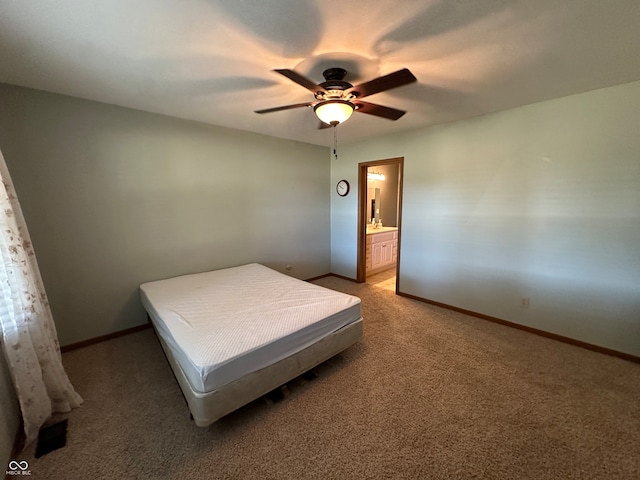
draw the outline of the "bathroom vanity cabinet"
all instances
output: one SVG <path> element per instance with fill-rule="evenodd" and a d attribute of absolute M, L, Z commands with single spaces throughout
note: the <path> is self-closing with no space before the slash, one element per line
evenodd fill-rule
<path fill-rule="evenodd" d="M 397 259 L 397 228 L 393 227 L 385 227 L 379 229 L 367 229 L 366 240 L 366 274 L 368 275 L 380 272 L 395 266 Z"/>

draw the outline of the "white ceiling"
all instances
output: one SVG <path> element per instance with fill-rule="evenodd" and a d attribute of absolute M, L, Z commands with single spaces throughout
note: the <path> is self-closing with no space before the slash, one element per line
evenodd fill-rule
<path fill-rule="evenodd" d="M 253 110 L 314 100 L 310 91 L 271 71 L 275 68 L 291 68 L 319 83 L 323 68 L 341 66 L 350 73 L 345 80 L 355 84 L 407 67 L 417 76 L 417 83 L 367 97 L 367 101 L 408 111 L 407 115 L 394 122 L 358 112 L 338 129 L 341 143 L 450 121 L 640 79 L 640 0 L 157 0 L 0 0 L 0 82 L 9 83 L 183 118 L 327 146 L 333 143 L 331 129 L 320 130 L 312 109 L 303 108 L 259 115 Z"/>

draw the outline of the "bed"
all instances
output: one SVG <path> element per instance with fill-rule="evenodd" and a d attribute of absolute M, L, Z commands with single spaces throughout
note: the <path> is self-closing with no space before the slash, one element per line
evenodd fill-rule
<path fill-rule="evenodd" d="M 293 379 L 349 347 L 362 338 L 363 328 L 359 298 L 287 276 L 258 263 L 144 283 L 140 287 L 141 299 L 186 400 L 196 425 L 203 427 Z"/>

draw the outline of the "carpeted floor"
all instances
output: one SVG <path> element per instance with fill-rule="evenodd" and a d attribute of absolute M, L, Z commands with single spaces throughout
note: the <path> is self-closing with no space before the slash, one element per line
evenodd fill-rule
<path fill-rule="evenodd" d="M 67 353 L 62 357 L 72 381 L 85 400 L 84 405 L 68 415 L 67 446 L 36 459 L 33 445 L 23 453 L 34 478 L 59 479 L 378 479 L 640 479 L 640 365 L 593 352 L 397 296 L 388 290 L 327 276 L 316 283 L 362 297 L 366 336 L 361 342 L 315 369 L 319 376 L 313 380 L 292 382 L 286 399 L 270 405 L 259 399 L 204 430 L 190 422 L 188 410 L 152 329 Z"/>

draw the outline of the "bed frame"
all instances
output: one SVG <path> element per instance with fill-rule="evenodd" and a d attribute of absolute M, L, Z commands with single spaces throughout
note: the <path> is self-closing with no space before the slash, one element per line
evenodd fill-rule
<path fill-rule="evenodd" d="M 160 335 L 156 332 L 158 338 L 190 409 L 192 417 L 198 427 L 208 426 L 229 413 L 277 388 L 332 357 L 359 341 L 363 335 L 363 322 L 361 318 L 356 321 L 327 336 L 297 353 L 264 368 L 250 373 L 216 390 L 204 393 L 193 390 L 182 369 L 174 358 L 170 349 Z"/>

